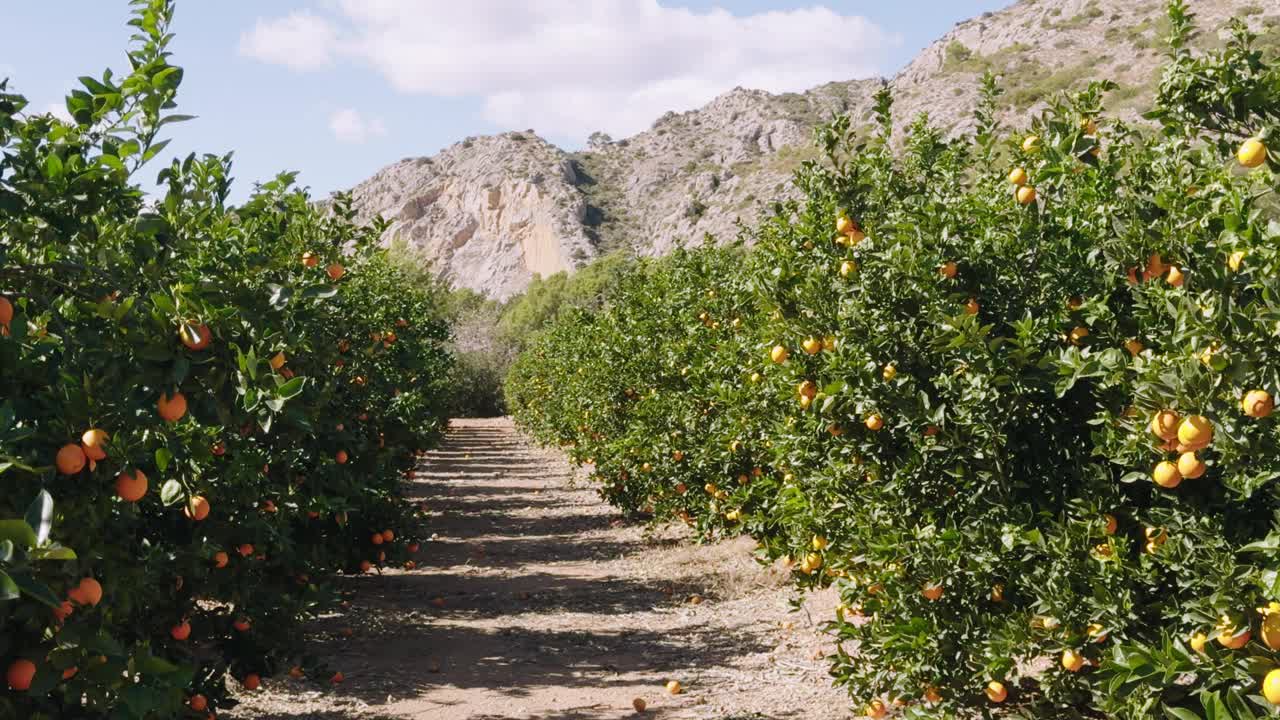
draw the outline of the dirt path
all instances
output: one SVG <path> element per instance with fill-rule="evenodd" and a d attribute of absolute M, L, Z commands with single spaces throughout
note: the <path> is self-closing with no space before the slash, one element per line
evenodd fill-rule
<path fill-rule="evenodd" d="M 749 539 L 699 546 L 689 543 L 682 528 L 645 529 L 627 524 L 584 483 L 574 486 L 574 471 L 556 454 L 529 447 L 506 420 L 455 420 L 446 441 L 419 470 L 407 493 L 428 503 L 433 541 L 423 545 L 417 570 L 342 579 L 344 589 L 356 592 L 350 612 L 317 623 L 313 651 L 347 678 L 339 693 L 320 692 L 306 681 L 275 680 L 228 716 L 238 718 L 485 720 L 596 720 L 606 718 L 643 718 L 657 720 L 832 720 L 849 717 L 847 696 L 831 686 L 818 653 L 833 651 L 814 625 L 831 616 L 832 594 L 815 594 L 800 612 L 790 612 L 785 572 L 755 564 Z M 672 697 L 662 687 L 670 679 L 680 680 L 686 692 Z M 637 716 L 631 700 L 645 698 L 649 711 Z M 341 627 L 355 628 L 351 639 L 338 634 Z"/>

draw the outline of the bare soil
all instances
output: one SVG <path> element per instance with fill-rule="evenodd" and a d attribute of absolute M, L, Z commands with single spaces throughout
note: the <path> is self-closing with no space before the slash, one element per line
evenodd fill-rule
<path fill-rule="evenodd" d="M 627 523 L 589 488 L 559 454 L 532 447 L 505 419 L 455 420 L 441 449 L 431 453 L 406 490 L 411 501 L 428 503 L 430 542 L 423 544 L 417 569 L 341 579 L 343 589 L 357 593 L 349 612 L 317 621 L 309 649 L 347 680 L 334 692 L 307 680 L 272 679 L 263 691 L 242 694 L 242 705 L 223 717 L 275 719 L 590 720 L 633 718 L 640 720 L 832 720 L 851 717 L 845 692 L 831 687 L 822 656 L 834 650 L 817 625 L 831 616 L 837 600 L 830 591 L 810 595 L 795 609 L 785 570 L 756 563 L 747 537 L 699 546 L 682 526 L 647 528 Z M 663 686 L 672 678 L 683 684 L 683 693 L 671 696 Z M 646 700 L 647 712 L 635 713 L 634 698 Z M 337 631 L 354 627 L 350 639 Z"/>

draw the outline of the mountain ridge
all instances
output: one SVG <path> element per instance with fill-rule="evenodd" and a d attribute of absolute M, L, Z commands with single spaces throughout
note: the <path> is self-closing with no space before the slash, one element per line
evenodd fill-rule
<path fill-rule="evenodd" d="M 789 196 L 791 174 L 804 160 L 818 156 L 811 143 L 812 129 L 835 113 L 850 113 L 858 123 L 869 119 L 873 94 L 886 85 L 893 89 L 896 132 L 926 110 L 932 122 L 952 134 L 971 131 L 980 75 L 989 70 L 1000 75 L 1006 94 L 1001 119 L 1007 124 L 1027 118 L 1053 93 L 1079 88 L 1089 79 L 1109 78 L 1119 85 L 1107 98 L 1110 114 L 1137 119 L 1137 110 L 1151 99 L 1162 61 L 1165 0 L 1130 0 L 1103 4 L 1100 0 L 1020 0 L 1007 8 L 957 23 L 892 77 L 829 82 L 800 93 L 774 93 L 738 87 L 693 110 L 663 113 L 647 130 L 619 140 L 594 132 L 584 150 L 569 153 L 528 130 L 467 138 L 430 157 L 405 158 L 352 188 L 356 210 L 365 219 L 379 213 L 391 221 L 385 241 L 406 243 L 447 282 L 502 301 L 520 292 L 534 276 L 573 270 L 603 254 L 621 249 L 640 255 L 659 255 L 709 234 L 724 242 L 738 235 L 738 222 L 751 224 L 765 204 Z M 1265 47 L 1280 48 L 1280 5 L 1269 9 L 1255 0 L 1191 0 L 1201 31 L 1197 43 L 1203 47 L 1218 44 L 1218 30 L 1232 17 L 1240 17 L 1262 36 Z"/>

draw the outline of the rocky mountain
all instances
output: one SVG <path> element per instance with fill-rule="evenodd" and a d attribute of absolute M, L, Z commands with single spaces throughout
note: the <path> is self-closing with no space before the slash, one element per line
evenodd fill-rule
<path fill-rule="evenodd" d="M 772 94 L 758 90 L 734 89 L 699 109 L 659 117 L 649 130 L 621 140 L 595 133 L 583 152 L 567 153 L 528 131 L 467 139 L 430 158 L 410 158 L 384 169 L 352 190 L 358 207 L 367 217 L 377 213 L 393 221 L 387 237 L 410 243 L 451 283 L 503 300 L 521 291 L 534 275 L 570 271 L 603 253 L 625 248 L 638 254 L 660 254 L 709 234 L 725 241 L 737 235 L 737 222 L 752 223 L 763 205 L 788 195 L 792 171 L 816 153 L 811 145 L 812 129 L 835 113 L 849 112 L 858 120 L 869 118 L 872 94 L 886 83 L 894 90 L 894 116 L 900 128 L 925 111 L 935 124 L 957 134 L 970 130 L 979 77 L 989 69 L 1002 77 L 1005 120 L 1017 124 L 1057 92 L 1078 88 L 1091 79 L 1109 78 L 1119 85 L 1107 98 L 1110 113 L 1132 117 L 1151 100 L 1162 62 L 1165 0 L 1020 0 L 1006 9 L 962 22 L 919 54 L 893 78 L 835 82 L 800 93 Z M 1243 18 L 1273 52 L 1280 47 L 1280 4 L 1275 0 L 1189 0 L 1204 32 L 1196 41 L 1206 47 L 1222 42 L 1216 30 L 1232 17 Z"/>

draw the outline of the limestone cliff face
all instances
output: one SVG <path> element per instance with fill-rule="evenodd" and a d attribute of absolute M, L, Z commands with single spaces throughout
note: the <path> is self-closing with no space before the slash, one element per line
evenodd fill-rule
<path fill-rule="evenodd" d="M 389 234 L 415 245 L 448 281 L 502 300 L 523 289 L 533 275 L 570 271 L 605 251 L 623 249 L 643 255 L 660 255 L 681 244 L 699 243 L 709 234 L 722 243 L 738 235 L 738 223 L 754 224 L 768 205 L 793 193 L 790 176 L 805 160 L 818 157 L 811 143 L 813 129 L 836 113 L 850 113 L 858 124 L 869 120 L 872 94 L 887 84 L 893 91 L 897 132 L 922 112 L 952 135 L 971 131 L 979 77 L 988 70 L 1002 77 L 1004 122 L 1019 126 L 1056 93 L 1080 88 L 1090 79 L 1111 79 L 1120 86 L 1106 97 L 1108 114 L 1133 119 L 1153 96 L 1163 58 L 1164 0 L 1021 0 L 1004 10 L 962 22 L 926 49 L 893 78 L 835 82 L 801 93 L 776 94 L 738 88 L 693 111 L 664 114 L 647 130 L 625 140 L 594 134 L 583 152 L 566 153 L 528 131 L 468 139 L 431 158 L 408 159 L 387 168 L 354 189 L 357 206 L 366 217 L 378 213 L 394 221 Z M 1243 18 L 1271 49 L 1280 48 L 1280 4 L 1275 0 L 1190 0 L 1203 33 L 1195 42 L 1205 47 L 1219 43 L 1217 30 L 1231 17 Z"/>
<path fill-rule="evenodd" d="M 364 218 L 380 215 L 391 221 L 387 241 L 405 241 L 431 261 L 442 277 L 456 287 L 465 287 L 502 300 L 522 290 L 534 274 L 546 275 L 572 270 L 596 254 L 583 228 L 586 204 L 577 187 L 572 164 L 563 152 L 530 133 L 509 133 L 497 136 L 471 139 L 454 145 L 433 158 L 411 158 L 389 166 L 352 190 L 355 204 Z"/>

